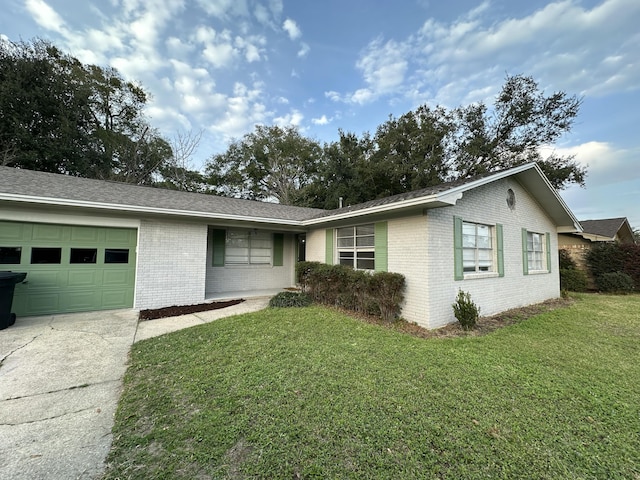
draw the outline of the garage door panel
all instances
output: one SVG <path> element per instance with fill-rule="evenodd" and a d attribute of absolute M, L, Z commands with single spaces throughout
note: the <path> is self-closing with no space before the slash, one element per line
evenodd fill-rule
<path fill-rule="evenodd" d="M 73 271 L 69 272 L 68 281 L 68 286 L 72 287 L 85 286 L 98 286 L 101 284 L 102 272 L 92 269 L 90 270 L 80 271 Z"/>
<path fill-rule="evenodd" d="M 100 231 L 94 228 L 82 227 L 71 227 L 71 233 L 70 238 L 72 242 L 84 242 L 88 243 L 92 245 L 99 241 L 99 233 Z"/>
<path fill-rule="evenodd" d="M 75 311 L 85 311 L 91 309 L 94 305 L 99 304 L 101 296 L 99 290 L 71 290 L 64 293 L 63 300 L 63 309 L 68 312 Z"/>
<path fill-rule="evenodd" d="M 132 280 L 131 273 L 130 269 L 110 269 L 103 272 L 103 284 L 105 287 L 110 286 L 125 286 L 130 284 Z"/>
<path fill-rule="evenodd" d="M 135 231 L 128 229 L 120 229 L 112 228 L 114 229 L 105 230 L 105 244 L 124 245 L 130 245 L 135 243 Z"/>
<path fill-rule="evenodd" d="M 0 242 L 5 243 L 9 240 L 22 240 L 24 236 L 24 231 L 25 227 L 23 224 L 8 222 L 0 222 Z"/>
<path fill-rule="evenodd" d="M 105 308 L 123 308 L 120 305 L 133 303 L 133 294 L 130 290 L 122 289 L 103 289 L 101 293 L 102 297 L 101 302 Z"/>
<path fill-rule="evenodd" d="M 27 273 L 27 284 L 16 285 L 12 310 L 19 316 L 36 315 L 106 309 L 131 308 L 133 304 L 135 277 L 135 254 L 137 235 L 136 229 L 8 222 L 0 222 L 0 246 L 21 247 L 21 264 L 10 265 L 6 270 L 22 271 Z M 129 251 L 128 263 L 104 263 L 104 252 L 110 249 L 125 249 Z M 34 261 L 57 263 L 32 263 L 32 248 L 59 249 L 58 258 L 39 249 Z M 90 250 L 96 251 L 92 259 Z M 75 253 L 71 259 L 72 248 Z"/>
<path fill-rule="evenodd" d="M 63 241 L 66 233 L 65 229 L 57 225 L 35 224 L 33 227 L 32 240 L 37 242 L 39 241 L 54 242 L 59 243 Z"/>
<path fill-rule="evenodd" d="M 32 270 L 28 271 L 26 281 L 27 290 L 34 291 L 53 289 L 59 289 L 68 285 L 68 272 L 65 270 L 54 270 L 49 269 L 45 270 Z"/>
<path fill-rule="evenodd" d="M 44 293 L 40 292 L 29 292 L 29 293 L 26 303 L 27 312 L 23 314 L 30 315 L 47 314 L 59 312 L 61 311 L 60 297 L 61 293 L 53 292 Z M 15 312 L 19 315 L 20 314 L 16 308 Z"/>

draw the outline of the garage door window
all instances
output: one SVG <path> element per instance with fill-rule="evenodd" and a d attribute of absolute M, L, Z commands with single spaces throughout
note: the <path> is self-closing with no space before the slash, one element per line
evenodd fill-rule
<path fill-rule="evenodd" d="M 0 264 L 20 264 L 21 260 L 21 255 L 22 247 L 0 247 Z"/>
<path fill-rule="evenodd" d="M 129 262 L 129 249 L 105 249 L 105 257 L 104 264 L 125 264 Z"/>
<path fill-rule="evenodd" d="M 93 248 L 71 248 L 70 253 L 70 264 L 95 264 L 97 256 L 97 249 Z"/>
<path fill-rule="evenodd" d="M 37 247 L 33 247 L 31 254 L 31 264 L 61 264 L 61 248 Z"/>

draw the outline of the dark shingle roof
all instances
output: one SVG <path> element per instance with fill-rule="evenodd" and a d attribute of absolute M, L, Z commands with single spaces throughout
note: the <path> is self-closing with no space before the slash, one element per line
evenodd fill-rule
<path fill-rule="evenodd" d="M 115 182 L 75 177 L 59 174 L 33 171 L 8 167 L 0 167 L 0 192 L 5 193 L 51 199 L 114 205 L 121 207 L 136 207 L 184 211 L 190 213 L 199 212 L 212 215 L 236 215 L 248 217 L 293 221 L 300 221 L 323 212 L 323 210 L 283 205 L 272 203 L 221 197 L 212 195 L 184 192 Z"/>
<path fill-rule="evenodd" d="M 625 216 L 619 218 L 615 218 L 595 220 L 588 220 L 580 221 L 584 234 L 591 234 L 610 238 L 614 238 L 626 220 Z"/>
<path fill-rule="evenodd" d="M 327 210 L 319 212 L 311 218 L 321 218 L 344 213 L 353 212 L 364 209 L 397 203 L 422 197 L 426 197 L 447 191 L 454 188 L 473 182 L 500 172 L 495 171 L 468 178 L 460 179 L 421 189 L 369 201 L 335 210 Z"/>

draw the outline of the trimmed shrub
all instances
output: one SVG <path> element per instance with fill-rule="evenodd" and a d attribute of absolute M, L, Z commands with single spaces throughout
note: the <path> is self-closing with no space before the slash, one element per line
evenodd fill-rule
<path fill-rule="evenodd" d="M 376 272 L 371 277 L 369 283 L 370 295 L 377 300 L 377 305 L 382 319 L 388 322 L 392 322 L 400 315 L 402 301 L 404 300 L 405 278 L 402 274 L 387 272 Z"/>
<path fill-rule="evenodd" d="M 623 271 L 624 260 L 624 256 L 618 245 L 614 243 L 594 243 L 586 255 L 586 261 L 592 276 L 597 282 L 597 278 L 606 273 L 611 273 Z"/>
<path fill-rule="evenodd" d="M 470 330 L 474 328 L 479 317 L 480 309 L 471 299 L 470 293 L 464 292 L 460 289 L 456 298 L 456 302 L 452 305 L 456 319 L 457 319 L 464 330 Z"/>
<path fill-rule="evenodd" d="M 634 285 L 633 280 L 630 276 L 623 272 L 609 272 L 603 274 L 596 278 L 596 283 L 600 291 L 608 293 L 631 293 L 634 289 Z"/>
<path fill-rule="evenodd" d="M 565 249 L 559 249 L 559 266 L 560 270 L 574 270 L 577 266 L 571 255 L 569 251 Z"/>
<path fill-rule="evenodd" d="M 307 293 L 314 302 L 332 306 L 336 306 L 361 313 L 372 314 L 391 322 L 399 315 L 404 298 L 405 280 L 403 275 L 394 273 L 384 272 L 371 273 L 367 271 L 358 270 L 342 265 L 329 265 L 318 262 L 299 262 L 296 266 L 296 278 L 303 292 Z"/>
<path fill-rule="evenodd" d="M 575 269 L 568 269 L 560 269 L 560 286 L 561 290 L 577 292 L 583 292 L 587 290 L 588 279 L 586 273 L 581 270 Z"/>
<path fill-rule="evenodd" d="M 623 263 L 624 265 L 623 272 L 630 276 L 633 280 L 636 290 L 640 290 L 640 245 L 634 244 L 623 244 L 619 246 L 623 256 Z"/>
<path fill-rule="evenodd" d="M 307 294 L 303 292 L 296 292 L 287 291 L 283 292 L 280 292 L 270 299 L 269 304 L 270 307 L 305 307 L 311 305 L 312 301 L 311 297 Z"/>

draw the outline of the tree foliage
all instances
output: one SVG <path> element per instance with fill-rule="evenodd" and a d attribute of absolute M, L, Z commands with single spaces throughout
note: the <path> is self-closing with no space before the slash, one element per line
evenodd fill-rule
<path fill-rule="evenodd" d="M 241 140 L 232 142 L 227 151 L 212 158 L 208 166 L 208 179 L 220 194 L 255 199 L 275 199 L 283 203 L 331 209 L 343 205 L 349 205 L 437 185 L 445 181 L 471 177 L 536 161 L 554 186 L 559 189 L 573 183 L 584 185 L 586 170 L 571 156 L 550 155 L 544 158 L 541 149 L 554 143 L 571 129 L 579 110 L 581 99 L 559 91 L 547 96 L 530 76 L 507 76 L 505 83 L 491 108 L 482 102 L 449 110 L 443 107 L 421 106 L 396 118 L 391 116 L 377 128 L 373 136 L 366 132 L 361 136 L 340 130 L 338 140 L 320 147 L 316 142 L 302 137 L 296 129 L 260 126 Z"/>
<path fill-rule="evenodd" d="M 312 181 L 317 172 L 317 165 L 321 155 L 321 147 L 317 142 L 302 136 L 295 127 L 264 126 L 258 125 L 253 132 L 245 135 L 242 139 L 232 141 L 225 153 L 215 155 L 210 160 L 206 169 L 208 183 L 212 185 L 215 192 L 224 195 L 259 200 L 270 200 L 274 199 L 283 204 L 300 204 L 301 193 Z"/>
<path fill-rule="evenodd" d="M 16 42 L 0 39 L 0 160 L 2 165 L 95 178 L 118 180 L 131 183 L 153 185 L 161 178 L 170 182 L 175 171 L 168 168 L 173 158 L 172 146 L 150 125 L 143 112 L 149 97 L 141 85 L 124 79 L 115 68 L 86 65 L 44 40 L 36 39 L 32 43 Z M 180 172 L 184 176 L 194 172 Z"/>

